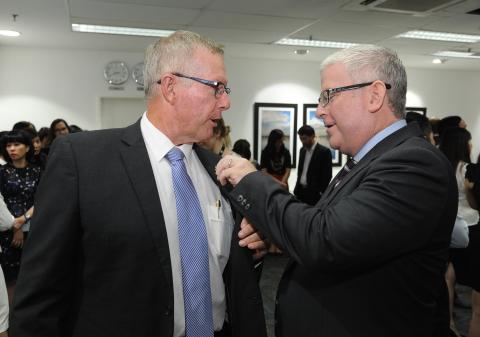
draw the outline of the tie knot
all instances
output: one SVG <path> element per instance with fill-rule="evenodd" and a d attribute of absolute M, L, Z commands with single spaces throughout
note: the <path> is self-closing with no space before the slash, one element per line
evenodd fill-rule
<path fill-rule="evenodd" d="M 345 165 L 348 169 L 349 170 L 351 170 L 356 163 L 356 161 L 351 157 L 349 157 Z"/>
<path fill-rule="evenodd" d="M 184 156 L 183 152 L 178 148 L 177 147 L 173 147 L 166 155 L 167 158 L 172 165 L 175 162 L 182 161 Z"/>

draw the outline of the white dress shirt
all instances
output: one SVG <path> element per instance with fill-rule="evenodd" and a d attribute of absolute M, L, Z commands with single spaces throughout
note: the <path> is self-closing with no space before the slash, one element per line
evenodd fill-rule
<path fill-rule="evenodd" d="M 221 195 L 219 188 L 208 174 L 192 148 L 192 144 L 184 144 L 179 147 L 185 155 L 184 160 L 187 169 L 198 195 L 205 223 L 209 246 L 209 260 L 211 291 L 212 297 L 214 330 L 221 330 L 225 319 L 226 307 L 225 289 L 222 274 L 229 258 L 230 244 L 233 228 L 233 220 L 231 208 L 227 201 Z M 180 337 L 185 335 L 185 320 L 178 230 L 175 196 L 173 186 L 170 163 L 165 156 L 175 145 L 160 131 L 152 124 L 144 114 L 141 120 L 141 131 L 145 142 L 152 167 L 161 203 L 167 234 L 171 261 L 174 297 L 174 337 Z"/>
<path fill-rule="evenodd" d="M 316 145 L 316 141 L 310 148 L 306 148 L 304 163 L 300 180 L 300 184 L 305 187 L 308 183 L 307 178 L 307 173 L 309 166 L 313 153 L 314 149 Z"/>

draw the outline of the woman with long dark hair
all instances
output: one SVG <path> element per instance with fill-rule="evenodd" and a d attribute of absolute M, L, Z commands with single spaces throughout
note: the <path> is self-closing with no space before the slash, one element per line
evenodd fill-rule
<path fill-rule="evenodd" d="M 470 207 L 467 198 L 467 194 L 465 178 L 467 167 L 471 162 L 470 156 L 472 146 L 470 132 L 461 127 L 449 127 L 442 131 L 439 148 L 447 157 L 455 171 L 459 196 L 458 203 L 457 219 L 459 218 L 467 224 L 469 229 L 478 223 L 479 217 L 477 211 Z M 451 328 L 455 330 L 455 326 L 452 314 L 453 310 L 454 294 L 454 288 L 456 282 L 463 284 L 470 285 L 470 278 L 469 263 L 470 259 L 469 248 L 450 248 L 450 259 L 447 270 L 446 279 L 449 292 L 450 318 L 450 322 Z"/>
<path fill-rule="evenodd" d="M 290 171 L 292 166 L 291 155 L 287 148 L 285 147 L 284 142 L 285 134 L 279 129 L 275 129 L 270 132 L 266 147 L 262 150 L 260 166 L 262 170 L 275 178 L 288 190 L 288 179 L 290 175 Z"/>
<path fill-rule="evenodd" d="M 0 244 L 2 249 L 2 253 L 0 261 L 4 272 L 9 294 L 11 297 L 16 281 L 20 265 L 21 255 L 23 244 L 28 234 L 29 228 L 29 220 L 33 213 L 34 197 L 40 178 L 40 167 L 31 164 L 30 161 L 34 154 L 34 149 L 29 134 L 22 130 L 8 132 L 4 137 L 1 145 L 1 149 L 4 157 L 7 162 L 4 166 L 0 167 L 0 190 L 9 211 L 15 217 L 25 217 L 26 223 L 20 228 L 13 228 L 7 231 L 0 233 Z"/>
<path fill-rule="evenodd" d="M 64 119 L 59 118 L 54 120 L 53 120 L 50 126 L 48 139 L 49 143 L 48 145 L 52 145 L 51 144 L 57 137 L 66 135 L 70 133 L 71 133 L 71 129 L 69 125 Z"/>
<path fill-rule="evenodd" d="M 472 315 L 469 328 L 469 337 L 480 337 L 480 253 L 480 220 L 477 224 L 469 227 L 469 245 L 467 249 L 469 257 L 469 269 L 470 273 L 469 278 L 472 289 Z M 480 201 L 480 154 L 476 164 L 470 164 L 467 168 L 465 183 L 467 194 L 467 199 L 472 207 L 479 211 Z"/>

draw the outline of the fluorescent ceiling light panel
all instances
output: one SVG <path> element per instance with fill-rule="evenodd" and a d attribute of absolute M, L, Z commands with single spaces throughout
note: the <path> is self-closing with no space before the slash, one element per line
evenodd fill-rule
<path fill-rule="evenodd" d="M 440 51 L 433 54 L 435 56 L 444 57 L 448 57 L 467 58 L 480 58 L 480 56 L 476 55 L 472 52 L 468 52 L 450 51 Z"/>
<path fill-rule="evenodd" d="M 475 43 L 480 41 L 480 35 L 457 34 L 455 33 L 442 32 L 426 31 L 415 30 L 413 31 L 409 31 L 396 36 L 398 38 L 406 38 L 419 39 L 430 40 L 443 41 L 458 42 L 471 43 Z"/>
<path fill-rule="evenodd" d="M 359 44 L 343 42 L 327 41 L 316 40 L 298 39 L 294 39 L 284 38 L 273 43 L 276 44 L 284 45 L 299 46 L 314 47 L 333 48 L 342 48 L 340 49 L 351 47 Z"/>
<path fill-rule="evenodd" d="M 0 30 L 0 35 L 2 36 L 13 37 L 17 37 L 21 35 L 21 33 L 16 31 L 8 30 Z"/>
<path fill-rule="evenodd" d="M 116 26 L 108 26 L 96 25 L 80 24 L 72 23 L 72 31 L 77 32 L 96 33 L 109 34 L 124 35 L 143 36 L 166 37 L 174 33 L 174 31 L 168 30 L 147 29 L 141 28 L 124 27 Z"/>

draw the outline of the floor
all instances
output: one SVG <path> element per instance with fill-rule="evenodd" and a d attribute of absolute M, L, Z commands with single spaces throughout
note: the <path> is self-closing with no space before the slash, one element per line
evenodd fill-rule
<path fill-rule="evenodd" d="M 269 337 L 274 337 L 274 307 L 275 295 L 278 283 L 288 259 L 281 255 L 267 255 L 265 259 L 260 285 L 263 297 L 265 314 L 267 325 L 267 332 Z M 454 306 L 454 315 L 457 327 L 460 333 L 465 336 L 467 335 L 468 328 L 471 311 L 470 307 L 471 299 L 471 289 L 463 286 L 457 285 L 457 293 L 461 303 L 467 304 L 467 307 Z"/>

